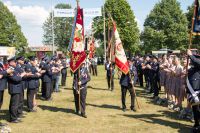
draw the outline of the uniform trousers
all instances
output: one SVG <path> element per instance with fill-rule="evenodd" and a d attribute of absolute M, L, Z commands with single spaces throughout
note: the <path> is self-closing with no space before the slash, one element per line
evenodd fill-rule
<path fill-rule="evenodd" d="M 76 112 L 81 111 L 82 114 L 85 114 L 86 104 L 87 89 L 85 88 L 84 88 L 80 90 L 80 108 L 79 105 L 79 95 L 75 89 L 73 89 L 74 98 L 76 110 Z"/>
<path fill-rule="evenodd" d="M 53 87 L 51 82 L 44 82 L 45 94 L 46 101 L 47 99 L 48 101 L 51 97 L 52 92 L 53 88 Z"/>
<path fill-rule="evenodd" d="M 67 85 L 66 84 L 66 81 L 67 73 L 62 73 L 61 84 L 63 86 Z"/>
<path fill-rule="evenodd" d="M 131 98 L 131 107 L 129 108 L 133 109 L 135 106 L 135 96 L 133 92 L 133 90 L 131 86 L 125 86 L 121 85 L 121 94 L 122 108 L 125 109 L 126 109 L 126 97 L 127 89 L 129 91 Z"/>
<path fill-rule="evenodd" d="M 10 103 L 9 107 L 10 117 L 11 122 L 12 121 L 17 120 L 18 116 L 19 116 L 18 112 L 20 100 L 20 94 L 11 94 Z"/>
<path fill-rule="evenodd" d="M 109 90 L 111 88 L 112 91 L 114 88 L 114 77 L 113 75 L 111 80 L 111 76 L 107 76 L 107 82 Z"/>
<path fill-rule="evenodd" d="M 24 90 L 22 90 L 22 91 L 19 95 L 19 101 L 18 114 L 19 116 L 23 114 L 24 100 Z"/>
<path fill-rule="evenodd" d="M 0 110 L 1 108 L 3 103 L 4 91 L 5 90 L 1 90 L 0 93 Z"/>
<path fill-rule="evenodd" d="M 29 110 L 31 110 L 35 107 L 34 106 L 33 102 L 34 98 L 35 93 L 36 95 L 37 89 L 28 89 L 27 92 L 27 105 Z"/>

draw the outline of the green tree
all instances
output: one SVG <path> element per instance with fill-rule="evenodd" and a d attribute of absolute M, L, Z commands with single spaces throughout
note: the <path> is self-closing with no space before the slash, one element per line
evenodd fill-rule
<path fill-rule="evenodd" d="M 60 49 L 58 50 L 66 51 L 70 40 L 72 28 L 73 18 L 64 18 L 66 17 L 60 18 L 56 18 L 54 17 L 54 37 L 55 46 L 56 46 Z M 43 43 L 46 45 L 52 45 L 52 14 L 51 12 L 49 16 L 43 25 L 44 34 L 43 37 Z M 70 9 L 71 7 L 70 5 L 66 4 L 59 4 L 55 6 L 55 8 L 60 9 Z"/>
<path fill-rule="evenodd" d="M 109 12 L 110 14 L 114 20 L 116 22 L 118 31 L 119 31 L 120 37 L 123 43 L 125 49 L 135 52 L 138 48 L 139 44 L 139 30 L 137 26 L 137 22 L 136 22 L 134 14 L 129 4 L 126 0 L 107 0 L 105 4 L 106 22 L 106 29 L 108 29 L 108 22 L 110 25 L 109 18 Z M 94 37 L 103 41 L 104 33 L 104 20 L 102 15 L 101 17 L 97 17 L 92 20 L 94 20 L 93 24 L 94 32 Z M 108 34 L 108 30 L 106 30 L 106 35 Z M 107 37 L 106 37 L 107 39 L 109 38 Z"/>
<path fill-rule="evenodd" d="M 158 50 L 164 47 L 174 50 L 174 49 L 185 50 L 187 46 L 188 42 L 188 27 L 187 29 L 188 22 L 186 17 L 180 7 L 180 3 L 177 2 L 177 0 L 162 0 L 156 4 L 153 9 L 147 17 L 144 24 L 144 30 L 141 34 L 141 39 L 143 43 L 143 47 L 146 52 L 149 52 L 153 50 Z"/>
<path fill-rule="evenodd" d="M 21 30 L 21 28 L 17 23 L 17 21 L 15 17 L 4 4 L 0 1 L 0 46 L 9 46 L 16 47 L 18 53 L 24 53 L 25 49 L 28 45 L 27 40 L 23 34 Z"/>
<path fill-rule="evenodd" d="M 186 15 L 188 22 L 189 22 L 188 25 L 189 32 L 191 32 L 192 22 L 193 15 L 194 9 L 194 2 L 192 5 L 188 7 Z M 193 36 L 192 46 L 193 48 L 197 48 L 200 49 L 200 36 Z"/>

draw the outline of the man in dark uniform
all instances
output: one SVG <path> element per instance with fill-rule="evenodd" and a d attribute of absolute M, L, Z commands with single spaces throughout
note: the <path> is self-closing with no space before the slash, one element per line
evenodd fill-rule
<path fill-rule="evenodd" d="M 131 104 L 130 108 L 132 111 L 136 111 L 135 106 L 135 97 L 132 86 L 134 84 L 130 82 L 134 82 L 132 81 L 129 73 L 127 74 L 125 74 L 123 73 L 120 80 L 121 90 L 121 97 L 122 105 L 122 109 L 125 113 L 126 109 L 126 102 L 125 104 L 126 100 L 126 94 L 127 90 L 129 91 L 131 98 Z"/>
<path fill-rule="evenodd" d="M 22 79 L 21 83 L 22 85 L 22 93 L 20 95 L 20 101 L 19 105 L 20 103 L 18 112 L 21 118 L 22 116 L 23 118 L 23 113 L 24 99 L 24 91 L 26 88 L 26 77 L 25 75 Z M 20 56 L 16 58 L 17 62 L 17 68 L 20 73 L 24 73 L 25 71 L 26 64 L 25 66 L 24 61 L 25 58 L 22 56 Z"/>
<path fill-rule="evenodd" d="M 159 65 L 158 60 L 156 56 L 153 56 L 152 59 L 153 62 L 152 62 L 150 67 L 152 80 L 152 87 L 151 87 L 154 93 L 154 97 L 153 97 L 156 101 L 158 99 L 159 91 Z"/>
<path fill-rule="evenodd" d="M 5 70 L 2 64 L 0 64 L 0 110 L 1 108 L 3 103 L 4 91 L 7 87 L 7 75 L 12 73 L 13 71 L 14 70 L 10 69 Z"/>
<path fill-rule="evenodd" d="M 49 59 L 46 60 L 46 65 L 44 67 L 45 73 L 43 75 L 43 80 L 45 91 L 45 97 L 44 95 L 45 100 L 52 100 L 51 96 L 53 88 L 52 83 L 52 75 L 53 77 L 52 65 L 50 64 L 51 62 L 51 60 Z"/>
<path fill-rule="evenodd" d="M 188 50 L 187 53 L 191 61 L 191 67 L 188 71 L 188 80 L 191 87 L 189 87 L 189 84 L 188 87 L 187 93 L 191 94 L 191 93 L 190 89 L 191 89 L 195 92 L 196 92 L 200 91 L 200 56 L 196 56 L 192 54 L 191 50 Z M 200 131 L 200 105 L 196 105 L 192 106 L 192 107 L 195 123 L 193 128 L 193 132 L 195 133 L 199 133 Z"/>
<path fill-rule="evenodd" d="M 113 64 L 112 63 L 108 57 L 106 64 L 105 62 L 105 69 L 107 73 L 106 74 L 107 79 L 108 89 L 112 91 L 114 90 L 114 71 L 115 65 Z"/>
<path fill-rule="evenodd" d="M 74 73 L 73 88 L 74 99 L 75 101 L 76 113 L 79 114 L 79 110 L 81 112 L 81 116 L 85 118 L 87 118 L 85 110 L 86 108 L 86 102 L 87 88 L 87 84 L 90 80 L 90 76 L 86 67 L 85 66 L 85 61 L 80 68 L 80 70 L 78 70 Z M 80 93 L 78 88 L 78 87 L 80 87 Z M 77 71 L 80 71 L 80 77 L 79 76 L 79 72 Z M 79 100 L 79 94 L 80 96 L 80 101 Z M 79 103 L 80 103 L 80 107 L 79 108 Z M 80 79 L 80 82 L 79 80 Z"/>
<path fill-rule="evenodd" d="M 62 87 L 63 86 L 67 85 L 66 84 L 67 70 L 68 66 L 65 58 L 63 58 L 61 63 L 63 67 L 61 70 L 62 77 L 61 82 Z"/>
<path fill-rule="evenodd" d="M 37 89 L 39 88 L 39 79 L 41 75 L 36 68 L 37 63 L 36 58 L 35 56 L 31 56 L 29 57 L 30 63 L 30 65 L 27 65 L 26 70 L 27 73 L 31 73 L 32 74 L 28 76 L 27 79 L 27 101 L 28 111 L 31 112 L 36 112 L 36 108 L 35 110 L 33 102 L 34 101 L 34 97 L 37 93 Z"/>
<path fill-rule="evenodd" d="M 137 59 L 136 65 L 138 76 L 139 81 L 140 85 L 140 87 L 143 87 L 143 68 L 142 70 L 143 60 L 141 56 L 138 61 Z"/>
<path fill-rule="evenodd" d="M 150 56 L 147 55 L 145 61 L 143 68 L 142 66 L 144 74 L 146 83 L 146 90 L 149 91 L 150 91 L 151 86 L 150 81 L 150 77 L 151 79 L 150 74 L 150 69 L 146 67 L 146 66 L 150 65 L 151 67 L 152 62 L 150 60 Z"/>
<path fill-rule="evenodd" d="M 12 68 L 14 71 L 13 73 L 8 76 L 8 84 L 9 94 L 11 95 L 9 108 L 10 116 L 10 120 L 12 123 L 16 123 L 20 122 L 19 115 L 20 115 L 18 109 L 19 111 L 20 105 L 20 97 L 23 91 L 23 87 L 21 82 L 22 82 L 23 79 L 22 79 L 26 74 L 25 72 L 21 73 L 19 69 L 17 67 L 16 61 L 15 57 L 8 59 L 8 62 L 11 70 Z"/>
<path fill-rule="evenodd" d="M 46 95 L 45 85 L 44 78 L 44 73 L 42 73 L 41 80 L 42 83 L 41 88 L 42 95 L 41 98 L 42 99 L 44 100 Z M 42 59 L 40 63 L 39 68 L 44 71 L 45 71 L 46 61 L 47 60 L 48 60 L 47 56 L 43 56 L 45 57 L 42 57 Z"/>

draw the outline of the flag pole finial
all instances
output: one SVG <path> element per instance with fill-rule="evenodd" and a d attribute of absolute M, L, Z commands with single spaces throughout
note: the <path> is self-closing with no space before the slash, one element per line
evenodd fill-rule
<path fill-rule="evenodd" d="M 76 0 L 77 4 L 78 7 L 79 5 L 80 0 Z"/>

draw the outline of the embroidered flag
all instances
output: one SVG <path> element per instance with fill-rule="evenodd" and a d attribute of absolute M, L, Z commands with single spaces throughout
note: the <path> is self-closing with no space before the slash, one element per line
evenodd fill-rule
<path fill-rule="evenodd" d="M 79 6 L 77 10 L 76 21 L 76 26 L 74 32 L 73 42 L 71 50 L 71 54 L 70 67 L 73 73 L 76 72 L 77 68 L 78 70 L 79 68 L 83 62 L 84 62 L 86 58 L 86 54 L 84 50 L 85 47 L 84 42 L 84 33 L 83 16 L 83 9 L 79 9 L 81 8 Z"/>
<path fill-rule="evenodd" d="M 195 10 L 194 14 L 195 12 L 194 17 L 194 24 L 193 31 L 193 35 L 200 35 L 200 11 L 199 4 L 199 0 L 195 0 L 195 5 L 194 9 L 195 7 L 194 11 Z"/>
<path fill-rule="evenodd" d="M 127 74 L 129 71 L 129 66 L 126 56 L 121 40 L 118 32 L 117 29 L 115 22 L 113 22 L 114 28 L 115 45 L 115 62 L 117 67 L 125 74 Z"/>

